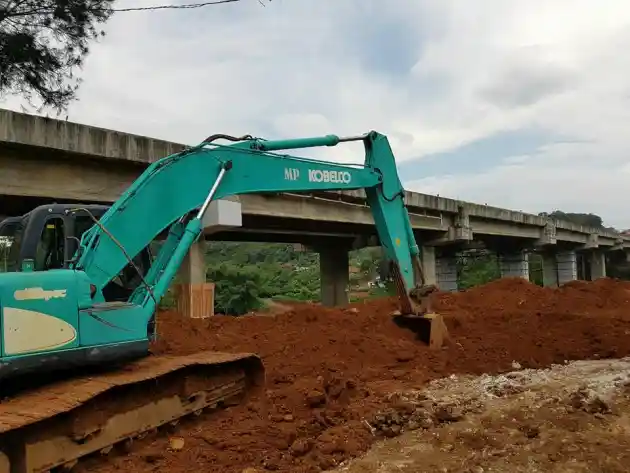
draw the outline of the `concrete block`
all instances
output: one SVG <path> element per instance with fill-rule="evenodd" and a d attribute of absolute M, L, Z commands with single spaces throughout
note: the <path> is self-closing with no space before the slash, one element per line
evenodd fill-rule
<path fill-rule="evenodd" d="M 553 245 L 557 244 L 557 228 L 555 223 L 553 220 L 549 219 L 546 223 L 542 230 L 541 236 L 537 242 L 538 245 Z"/>
<path fill-rule="evenodd" d="M 242 227 L 242 204 L 239 202 L 222 199 L 211 202 L 202 220 L 205 234 L 223 231 L 232 228 Z"/>
<path fill-rule="evenodd" d="M 456 241 L 469 241 L 473 239 L 473 235 L 472 228 L 470 222 L 470 218 L 469 213 L 466 207 L 461 204 L 458 208 L 458 212 L 454 220 L 454 232 L 453 239 Z"/>
<path fill-rule="evenodd" d="M 596 233 L 591 233 L 587 236 L 587 240 L 583 247 L 583 248 L 587 249 L 591 249 L 598 248 L 599 246 L 599 235 Z"/>

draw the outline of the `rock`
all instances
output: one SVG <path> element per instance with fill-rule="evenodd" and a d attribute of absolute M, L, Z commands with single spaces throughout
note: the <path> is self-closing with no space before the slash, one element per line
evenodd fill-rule
<path fill-rule="evenodd" d="M 289 450 L 293 456 L 301 456 L 309 452 L 312 447 L 312 443 L 306 439 L 296 439 L 291 445 Z"/>
<path fill-rule="evenodd" d="M 420 429 L 421 427 L 420 423 L 413 420 L 412 420 L 410 421 L 409 421 L 406 427 L 407 429 L 411 431 Z"/>
<path fill-rule="evenodd" d="M 178 451 L 183 449 L 185 442 L 183 438 L 181 437 L 171 437 L 169 440 L 169 447 L 171 450 Z"/>
<path fill-rule="evenodd" d="M 391 438 L 400 435 L 401 431 L 402 430 L 400 426 L 396 425 L 391 425 L 393 426 L 386 426 L 381 429 L 382 433 L 387 437 Z"/>
<path fill-rule="evenodd" d="M 434 425 L 434 421 L 432 416 L 430 412 L 424 409 L 417 408 L 411 416 L 410 419 L 410 423 L 417 424 L 420 428 L 427 429 Z"/>
<path fill-rule="evenodd" d="M 399 362 L 406 362 L 410 361 L 414 359 L 414 354 L 411 352 L 401 351 L 396 354 L 396 361 Z"/>
<path fill-rule="evenodd" d="M 540 433 L 540 428 L 534 425 L 524 425 L 519 428 L 520 431 L 529 439 L 533 439 L 538 437 Z"/>
<path fill-rule="evenodd" d="M 314 390 L 309 392 L 306 398 L 307 405 L 312 408 L 318 407 L 325 404 L 326 400 L 326 397 L 324 393 L 318 390 Z"/>
<path fill-rule="evenodd" d="M 438 421 L 443 422 L 453 422 L 461 420 L 463 418 L 463 414 L 462 410 L 458 407 L 454 406 L 440 406 L 435 410 L 435 415 Z"/>
<path fill-rule="evenodd" d="M 569 397 L 569 403 L 570 407 L 576 410 L 580 410 L 592 414 L 609 414 L 612 410 L 609 403 L 598 395 L 587 388 L 583 387 L 573 392 Z"/>

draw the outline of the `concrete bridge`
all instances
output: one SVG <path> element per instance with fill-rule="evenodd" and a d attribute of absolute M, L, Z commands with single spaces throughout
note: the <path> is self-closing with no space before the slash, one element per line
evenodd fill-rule
<path fill-rule="evenodd" d="M 38 205 L 52 201 L 79 201 L 87 203 L 111 203 L 152 161 L 186 148 L 182 144 L 0 109 L 0 215 L 19 215 Z M 606 254 L 621 254 L 630 248 L 630 237 L 619 234 L 525 213 L 407 191 L 405 198 L 418 241 L 423 247 L 423 256 L 428 278 L 445 290 L 457 290 L 457 276 L 454 257 L 457 252 L 475 245 L 482 245 L 497 252 L 500 258 L 501 273 L 505 276 L 529 277 L 527 253 L 534 250 L 544 256 L 544 280 L 546 285 L 556 285 L 578 278 L 578 266 L 583 265 L 589 280 L 605 276 Z M 213 235 L 213 239 L 287 242 L 302 243 L 318 251 L 321 257 L 323 301 L 332 304 L 344 301 L 348 277 L 348 250 L 378 243 L 370 211 L 365 202 L 363 190 L 306 194 L 244 195 L 239 197 L 243 211 L 243 229 Z"/>

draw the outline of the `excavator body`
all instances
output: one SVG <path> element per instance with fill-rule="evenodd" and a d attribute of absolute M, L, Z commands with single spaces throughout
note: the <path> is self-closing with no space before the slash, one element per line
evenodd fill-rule
<path fill-rule="evenodd" d="M 155 317 L 151 317 L 146 325 L 124 327 L 128 340 L 117 337 L 115 343 L 101 343 L 109 338 L 104 329 L 117 330 L 104 319 L 98 322 L 81 309 L 81 299 L 91 295 L 76 291 L 85 272 L 66 271 L 85 231 L 108 210 L 110 206 L 90 205 L 51 204 L 37 207 L 24 216 L 7 218 L 0 223 L 0 311 L 3 323 L 0 341 L 0 393 L 3 397 L 0 414 L 0 473 L 46 472 L 58 466 L 72 467 L 81 457 L 99 452 L 107 453 L 115 446 L 127 446 L 134 440 L 156 429 L 185 417 L 198 415 L 205 411 L 240 402 L 248 396 L 257 394 L 264 381 L 264 367 L 256 354 L 208 352 L 176 357 L 150 356 L 150 341 L 156 338 Z M 148 244 L 103 289 L 103 298 L 115 307 L 127 301 L 154 261 Z M 34 277 L 37 281 L 35 289 L 24 292 L 24 288 L 31 288 Z M 118 316 L 134 316 L 123 310 Z"/>
<path fill-rule="evenodd" d="M 0 473 L 34 473 L 60 466 L 71 466 L 83 456 L 99 451 L 105 453 L 117 444 L 124 443 L 181 417 L 242 400 L 263 384 L 265 367 L 255 354 L 200 353 L 187 357 L 150 357 L 150 342 L 155 336 L 155 311 L 193 243 L 201 236 L 205 226 L 220 225 L 220 215 L 208 223 L 208 211 L 216 200 L 240 194 L 364 189 L 380 242 L 391 264 L 401 306 L 396 321 L 408 321 L 410 329 L 423 326 L 430 346 L 439 347 L 445 335 L 443 322 L 425 301 L 436 288 L 425 285 L 419 254 L 389 142 L 385 136 L 374 131 L 360 136 L 343 138 L 332 136 L 276 141 L 214 134 L 196 146 L 153 162 L 109 209 L 78 205 L 55 207 L 36 225 L 36 212 L 18 224 L 8 221 L 15 232 L 11 243 L 9 271 L 0 275 L 0 379 L 36 373 L 43 378 L 64 368 L 73 368 L 62 381 L 54 381 L 8 397 L 0 415 Z M 277 151 L 334 145 L 349 141 L 362 141 L 365 147 L 365 164 L 351 166 L 286 155 Z M 165 238 L 154 258 L 148 248 L 158 236 Z M 75 223 L 84 216 L 93 223 L 80 229 Z M 84 370 L 88 365 L 99 370 L 86 378 Z M 25 249 L 29 241 L 38 241 L 35 252 Z M 233 144 L 217 145 L 219 139 L 227 139 Z M 7 226 L 0 234 L 7 241 Z"/>

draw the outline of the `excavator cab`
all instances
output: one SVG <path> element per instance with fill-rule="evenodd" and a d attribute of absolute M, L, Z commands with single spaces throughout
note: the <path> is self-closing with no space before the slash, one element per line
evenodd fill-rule
<path fill-rule="evenodd" d="M 0 222 L 0 272 L 43 271 L 54 269 L 67 269 L 78 247 L 81 237 L 95 222 L 86 210 L 98 220 L 110 207 L 99 205 L 81 205 L 79 211 L 76 204 L 52 204 L 37 207 L 23 216 L 7 218 Z M 141 276 L 145 275 L 151 264 L 151 253 L 148 246 L 132 259 L 141 274 L 129 263 L 119 273 L 102 291 L 106 301 L 126 301 L 141 282 Z"/>

